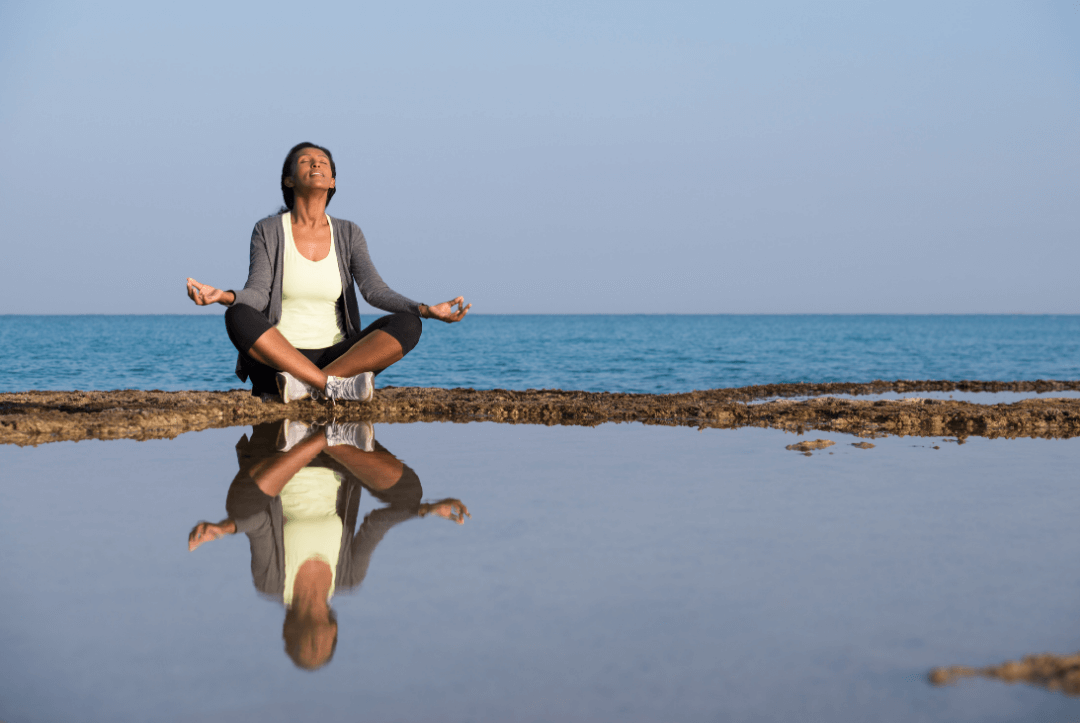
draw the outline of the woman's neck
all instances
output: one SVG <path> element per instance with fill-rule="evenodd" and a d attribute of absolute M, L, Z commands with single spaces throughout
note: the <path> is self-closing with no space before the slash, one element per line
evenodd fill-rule
<path fill-rule="evenodd" d="M 291 212 L 293 226 L 319 227 L 327 224 L 325 211 L 326 205 L 326 191 L 322 190 L 310 195 L 296 194 Z"/>
<path fill-rule="evenodd" d="M 294 582 L 292 605 L 296 609 L 300 617 L 308 618 L 325 619 L 329 613 L 329 605 L 328 601 L 332 579 L 332 572 L 329 565 L 324 561 L 312 559 L 304 562 L 297 572 Z"/>

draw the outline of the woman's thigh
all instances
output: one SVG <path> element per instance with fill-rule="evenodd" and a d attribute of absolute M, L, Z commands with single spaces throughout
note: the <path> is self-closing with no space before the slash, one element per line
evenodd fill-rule
<path fill-rule="evenodd" d="M 343 355 L 359 341 L 372 332 L 381 330 L 391 335 L 401 344 L 403 356 L 409 353 L 418 343 L 422 329 L 422 323 L 418 317 L 404 313 L 396 313 L 381 317 L 360 331 L 350 335 L 340 342 L 323 350 L 299 350 L 306 355 L 309 351 L 316 355 L 312 360 L 319 368 L 323 368 Z"/>

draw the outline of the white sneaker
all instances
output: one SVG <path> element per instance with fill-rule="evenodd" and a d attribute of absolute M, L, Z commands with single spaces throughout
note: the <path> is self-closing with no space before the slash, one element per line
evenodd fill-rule
<path fill-rule="evenodd" d="M 300 421 L 293 421 L 286 418 L 279 429 L 276 446 L 279 452 L 287 452 L 312 434 L 314 427 Z"/>
<path fill-rule="evenodd" d="M 336 446 L 346 444 L 366 452 L 374 452 L 374 436 L 373 427 L 370 422 L 361 422 L 357 423 L 332 423 L 326 426 L 325 431 L 328 446 Z"/>
<path fill-rule="evenodd" d="M 287 372 L 279 372 L 276 376 L 277 385 L 283 403 L 287 404 L 293 401 L 299 400 L 311 397 L 313 392 L 317 391 L 315 388 L 298 379 Z"/>
<path fill-rule="evenodd" d="M 341 377 L 329 376 L 323 396 L 331 400 L 346 400 L 368 402 L 373 398 L 374 388 L 373 380 L 374 376 L 372 372 L 366 372 L 350 377 Z"/>

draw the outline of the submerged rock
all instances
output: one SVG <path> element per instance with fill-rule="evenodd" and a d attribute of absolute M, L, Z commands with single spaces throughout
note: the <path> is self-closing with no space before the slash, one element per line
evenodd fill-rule
<path fill-rule="evenodd" d="M 934 668 L 929 675 L 930 682 L 935 685 L 949 685 L 964 677 L 981 677 L 1001 680 L 1008 683 L 1023 682 L 1045 688 L 1052 691 L 1059 691 L 1071 696 L 1080 695 L 1080 653 L 1063 656 L 1046 653 L 1026 656 L 1018 661 L 1008 661 L 999 665 L 980 668 L 965 666 L 954 666 Z"/>
<path fill-rule="evenodd" d="M 823 449 L 835 445 L 834 441 L 822 439 L 804 441 L 786 446 L 786 449 L 796 451 L 807 453 L 813 450 Z"/>

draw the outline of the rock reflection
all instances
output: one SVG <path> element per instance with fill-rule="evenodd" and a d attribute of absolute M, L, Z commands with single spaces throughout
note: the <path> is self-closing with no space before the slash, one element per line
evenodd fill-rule
<path fill-rule="evenodd" d="M 330 601 L 336 590 L 356 588 L 365 578 L 374 549 L 392 527 L 408 519 L 433 515 L 462 524 L 469 513 L 463 502 L 450 498 L 424 504 L 421 483 L 415 472 L 376 441 L 372 425 L 364 422 L 314 426 L 288 420 L 255 426 L 250 440 L 245 433 L 236 446 L 239 471 L 226 494 L 226 518 L 218 523 L 199 522 L 188 536 L 189 551 L 227 535 L 245 532 L 250 542 L 252 578 L 258 591 L 284 603 L 286 612 L 282 633 L 286 652 L 298 667 L 314 671 L 329 662 L 336 648 L 338 627 Z M 367 514 L 357 530 L 356 524 L 363 489 L 386 505 Z"/>
<path fill-rule="evenodd" d="M 953 666 L 936 668 L 930 672 L 929 679 L 935 685 L 948 685 L 967 677 L 981 677 L 1001 680 L 1008 683 L 1023 682 L 1045 688 L 1051 691 L 1059 691 L 1070 696 L 1080 696 L 1080 653 L 1063 656 L 1045 653 L 1034 655 L 1029 655 L 1018 661 L 1009 661 L 999 665 L 980 668 L 965 666 Z"/>

